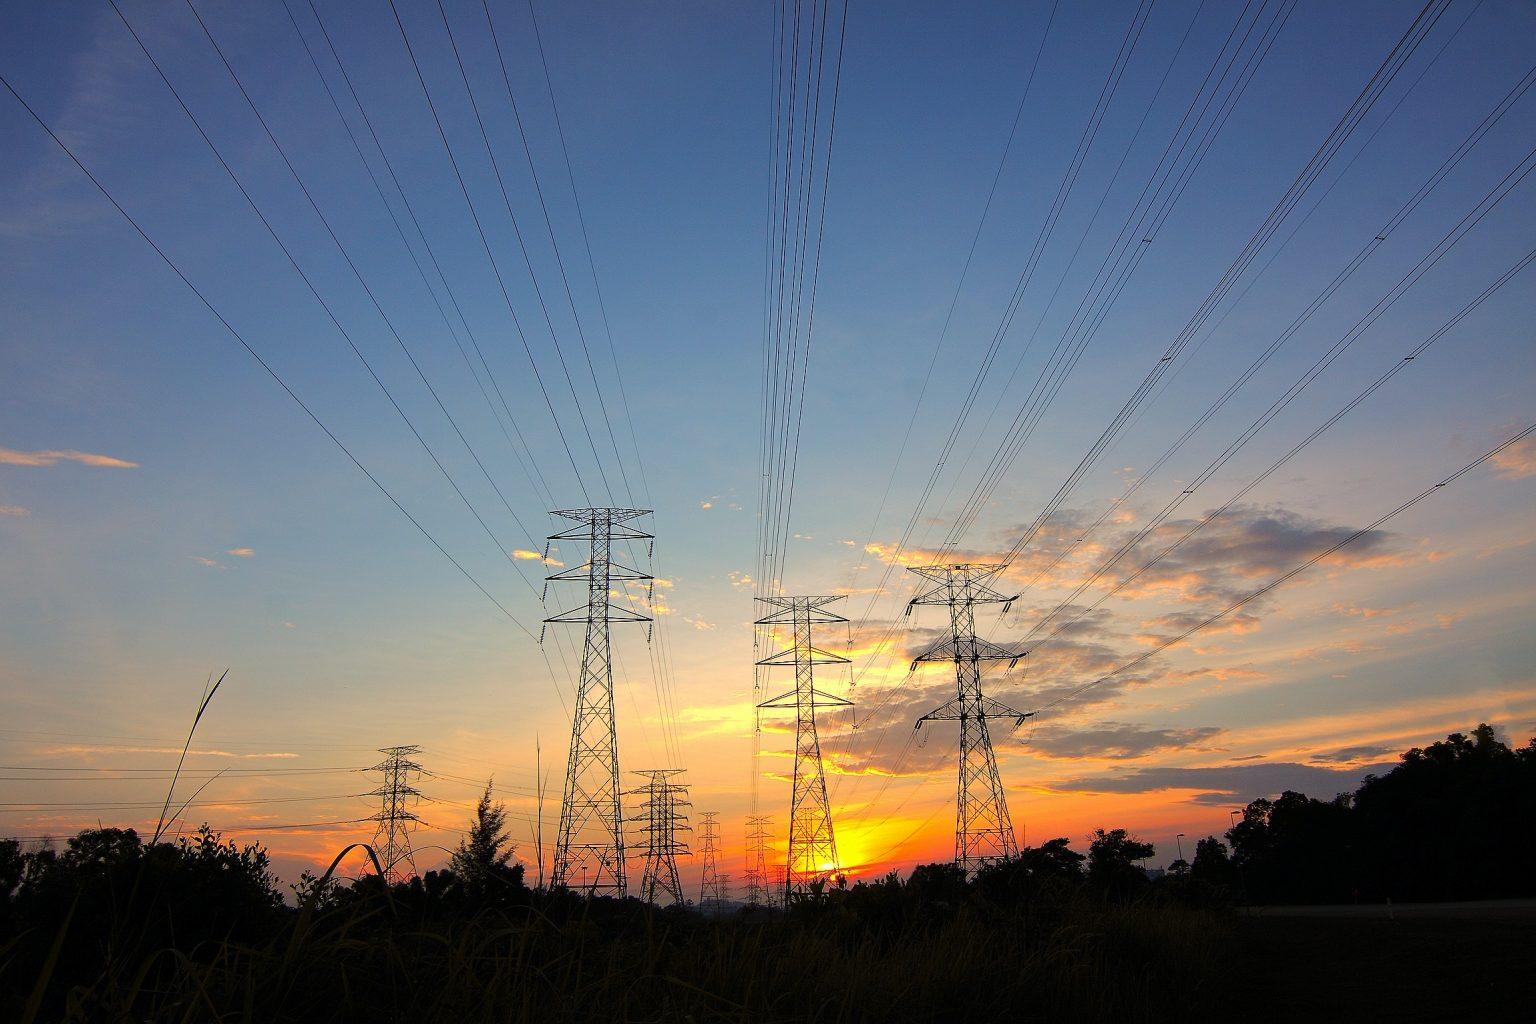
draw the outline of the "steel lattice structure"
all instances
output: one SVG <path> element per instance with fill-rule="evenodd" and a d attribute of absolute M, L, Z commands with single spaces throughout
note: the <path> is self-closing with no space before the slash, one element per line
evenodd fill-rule
<path fill-rule="evenodd" d="M 410 828 L 421 820 L 409 807 L 421 798 L 421 793 L 411 783 L 422 774 L 422 766 L 411 758 L 420 753 L 420 746 L 405 745 L 378 749 L 386 758 L 370 770 L 384 774 L 382 786 L 365 795 L 381 798 L 380 811 L 371 818 L 378 823 L 372 846 L 382 866 L 385 880 L 390 884 L 400 883 L 417 873 L 409 836 Z"/>
<path fill-rule="evenodd" d="M 585 508 L 552 512 L 577 522 L 577 526 L 549 537 L 549 541 L 584 540 L 591 546 L 589 562 L 547 577 L 551 581 L 578 581 L 587 583 L 586 605 L 545 619 L 546 623 L 583 623 L 584 640 L 552 878 L 554 887 L 570 886 L 578 880 L 585 894 L 625 895 L 626 872 L 609 624 L 616 622 L 649 622 L 651 617 L 612 603 L 614 583 L 651 580 L 651 576 L 612 562 L 611 551 L 614 540 L 650 540 L 652 536 L 624 524 L 650 512 L 631 508 Z"/>
<path fill-rule="evenodd" d="M 773 887 L 769 879 L 767 853 L 767 842 L 771 835 L 769 828 L 771 821 L 770 816 L 754 815 L 747 818 L 748 829 L 746 836 L 746 868 L 744 873 L 747 904 L 755 906 L 765 906 L 770 904 Z"/>
<path fill-rule="evenodd" d="M 701 814 L 700 836 L 701 842 L 702 873 L 700 893 L 700 910 L 722 910 L 729 897 L 729 877 L 720 873 L 718 869 L 718 856 L 720 849 L 720 838 L 718 812 L 708 811 Z"/>
<path fill-rule="evenodd" d="M 956 682 L 956 698 L 918 718 L 915 728 L 932 721 L 959 721 L 961 726 L 958 773 L 954 863 L 970 873 L 985 864 L 1015 857 L 1018 849 L 988 727 L 988 719 L 1013 719 L 1017 727 L 1027 716 L 982 693 L 981 661 L 1008 660 L 1011 666 L 1021 656 L 975 636 L 975 605 L 1001 603 L 1005 607 L 1017 598 L 1002 595 L 990 583 L 1005 566 L 1001 564 L 960 564 L 914 567 L 910 570 L 932 584 L 909 603 L 908 613 L 917 605 L 944 605 L 950 610 L 950 636 L 916 657 L 911 667 L 926 662 L 953 662 Z"/>
<path fill-rule="evenodd" d="M 688 846 L 678 838 L 678 833 L 689 831 L 686 808 L 691 805 L 687 798 L 687 786 L 673 781 L 684 769 L 653 769 L 633 772 L 647 780 L 645 786 L 627 793 L 644 798 L 640 811 L 629 820 L 643 823 L 641 830 L 646 837 L 645 862 L 641 884 L 641 899 L 652 904 L 657 903 L 658 892 L 668 895 L 675 905 L 684 903 L 676 856 L 689 854 Z"/>
<path fill-rule="evenodd" d="M 837 874 L 839 865 L 816 720 L 817 707 L 849 707 L 853 702 L 815 688 L 814 666 L 820 664 L 846 664 L 849 660 L 813 646 L 812 627 L 816 624 L 847 622 L 846 618 L 826 610 L 827 605 L 842 598 L 835 596 L 761 597 L 757 599 L 778 610 L 756 621 L 758 625 L 791 626 L 792 646 L 759 661 L 758 665 L 795 668 L 795 689 L 758 704 L 759 709 L 794 707 L 796 714 L 796 741 L 784 897 L 786 904 L 815 895 L 826 882 Z"/>

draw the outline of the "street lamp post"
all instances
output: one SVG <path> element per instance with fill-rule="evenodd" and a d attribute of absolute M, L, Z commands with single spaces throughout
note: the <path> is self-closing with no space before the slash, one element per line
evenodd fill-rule
<path fill-rule="evenodd" d="M 1176 841 L 1178 848 L 1178 853 L 1180 862 L 1184 860 L 1182 852 L 1182 839 L 1186 834 L 1180 833 L 1176 835 Z"/>

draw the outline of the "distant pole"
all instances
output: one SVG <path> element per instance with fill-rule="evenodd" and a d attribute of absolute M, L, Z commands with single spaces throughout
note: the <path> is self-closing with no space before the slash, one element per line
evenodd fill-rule
<path fill-rule="evenodd" d="M 610 551 L 615 540 L 651 539 L 651 535 L 624 524 L 649 513 L 647 509 L 587 508 L 556 511 L 552 514 L 576 521 L 578 525 L 548 539 L 587 541 L 591 555 L 585 564 L 548 576 L 549 581 L 585 582 L 588 595 L 584 606 L 547 618 L 545 623 L 578 623 L 584 625 L 584 639 L 551 886 L 566 887 L 580 864 L 585 894 L 625 895 L 626 875 L 610 630 L 612 622 L 650 622 L 650 617 L 612 602 L 614 584 L 652 579 L 647 574 L 613 563 Z"/>
<path fill-rule="evenodd" d="M 746 866 L 745 875 L 747 904 L 757 906 L 767 906 L 770 902 L 772 886 L 769 879 L 766 846 L 770 833 L 771 817 L 754 814 L 747 819 L 749 829 L 746 834 Z"/>
<path fill-rule="evenodd" d="M 1182 852 L 1182 843 L 1181 841 L 1184 836 L 1183 832 L 1176 835 L 1176 841 L 1178 848 L 1178 858 L 1181 862 L 1184 860 Z"/>
<path fill-rule="evenodd" d="M 925 662 L 953 662 L 956 685 L 956 698 L 918 718 L 915 728 L 934 721 L 959 721 L 961 730 L 957 785 L 954 863 L 969 874 L 988 864 L 1016 858 L 1018 847 L 988 727 L 988 719 L 1011 719 L 1017 728 L 1028 716 L 982 694 L 981 661 L 1008 660 L 1011 666 L 1020 655 L 981 639 L 975 633 L 975 605 L 1001 603 L 1005 612 L 1015 597 L 1006 596 L 991 587 L 991 581 L 1006 567 L 1001 564 L 960 564 L 910 567 L 911 571 L 932 584 L 908 603 L 907 614 L 920 605 L 947 605 L 950 619 L 949 637 L 936 643 L 914 659 L 912 669 Z"/>
<path fill-rule="evenodd" d="M 691 805 L 687 799 L 687 786 L 673 781 L 683 769 L 652 769 L 632 773 L 647 779 L 645 786 L 628 792 L 643 797 L 642 809 L 632 820 L 643 823 L 642 831 L 646 838 L 645 863 L 641 885 L 641 900 L 657 905 L 659 895 L 666 894 L 674 905 L 683 905 L 684 900 L 676 856 L 689 853 L 687 846 L 678 838 L 678 833 L 688 831 L 686 808 Z"/>
<path fill-rule="evenodd" d="M 409 836 L 410 828 L 421 820 L 409 807 L 421 799 L 421 793 L 412 783 L 421 776 L 422 766 L 411 758 L 420 752 L 420 746 L 404 745 L 380 748 L 379 752 L 386 755 L 385 760 L 370 770 L 383 773 L 383 785 L 365 795 L 380 797 L 380 811 L 371 818 L 377 825 L 373 846 L 383 868 L 383 877 L 387 884 L 398 884 L 417 873 Z"/>
<path fill-rule="evenodd" d="M 791 625 L 792 646 L 758 661 L 757 665 L 795 668 L 795 689 L 758 704 L 761 709 L 794 707 L 796 714 L 796 742 L 784 893 L 786 905 L 813 896 L 818 886 L 838 874 L 839 866 L 816 719 L 817 707 L 849 707 L 852 702 L 816 688 L 813 673 L 817 664 L 846 664 L 849 660 L 813 646 L 811 629 L 815 624 L 847 622 L 846 618 L 825 610 L 825 606 L 842 598 L 835 596 L 761 597 L 757 600 L 777 610 L 756 621 L 758 625 Z"/>
<path fill-rule="evenodd" d="M 718 812 L 708 811 L 701 814 L 701 852 L 703 867 L 700 894 L 700 910 L 722 910 L 729 897 L 728 877 L 718 871 L 718 856 L 720 848 L 720 838 Z"/>

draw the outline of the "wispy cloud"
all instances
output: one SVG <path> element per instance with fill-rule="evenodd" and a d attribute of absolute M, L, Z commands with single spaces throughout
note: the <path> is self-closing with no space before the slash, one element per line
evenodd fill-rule
<path fill-rule="evenodd" d="M 1028 747 L 1032 752 L 1051 759 L 1092 759 L 1131 760 L 1159 752 L 1183 749 L 1199 749 L 1225 731 L 1215 726 L 1188 728 L 1156 728 L 1110 721 L 1079 728 L 1068 726 L 1050 726 L 1037 728 L 1028 737 Z"/>
<path fill-rule="evenodd" d="M 1536 475 L 1536 436 L 1532 436 L 1506 448 L 1493 457 L 1491 461 L 1498 467 L 1498 475 L 1505 479 L 1516 479 Z"/>
<path fill-rule="evenodd" d="M 30 511 L 22 506 L 12 505 L 0 505 L 0 516 L 15 518 L 21 518 L 29 515 Z"/>
<path fill-rule="evenodd" d="M 176 755 L 181 753 L 181 748 L 144 746 L 138 747 L 79 745 L 69 745 L 44 749 L 43 754 L 96 754 L 100 753 L 115 754 L 136 753 Z M 198 756 L 223 757 L 237 759 L 298 759 L 299 753 L 280 751 L 249 753 L 239 753 L 216 748 L 206 749 L 188 749 L 187 756 Z"/>
<path fill-rule="evenodd" d="M 1220 805 L 1273 795 L 1289 789 L 1325 799 L 1357 787 L 1366 774 L 1380 774 L 1393 768 L 1395 761 L 1347 768 L 1334 768 L 1287 762 L 1274 762 L 1201 767 L 1145 767 L 1123 775 L 1066 779 L 1046 784 L 1051 791 L 1081 793 L 1139 793 L 1175 790 L 1203 790 L 1195 801 Z"/>
<path fill-rule="evenodd" d="M 138 463 L 120 458 L 70 449 L 56 449 L 33 451 L 23 451 L 0 447 L 0 465 L 39 467 L 52 466 L 65 461 L 73 462 L 92 467 L 130 469 L 139 467 Z"/>
<path fill-rule="evenodd" d="M 227 567 L 213 559 L 204 556 L 192 555 L 190 559 L 207 568 L 222 569 L 227 569 Z"/>
<path fill-rule="evenodd" d="M 237 547 L 228 550 L 226 553 L 231 556 L 243 558 L 251 558 L 255 556 L 255 550 L 250 547 Z"/>

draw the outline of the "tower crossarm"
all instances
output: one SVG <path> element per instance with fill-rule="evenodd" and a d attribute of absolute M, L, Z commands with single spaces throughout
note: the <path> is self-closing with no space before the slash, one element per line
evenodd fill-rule
<path fill-rule="evenodd" d="M 649 581 L 655 577 L 634 569 L 623 566 L 611 560 L 608 564 L 608 578 L 612 581 Z M 590 561 L 578 566 L 545 577 L 549 581 L 584 581 L 590 578 L 594 567 Z"/>
<path fill-rule="evenodd" d="M 838 595 L 804 597 L 760 597 L 758 601 L 778 609 L 754 621 L 759 625 L 792 625 L 797 621 L 815 624 L 848 622 L 846 618 L 826 609 L 826 605 L 841 599 Z"/>
<path fill-rule="evenodd" d="M 804 648 L 792 647 L 768 656 L 756 662 L 757 665 L 775 667 L 792 667 L 798 664 L 849 664 L 849 659 L 807 644 Z"/>
<path fill-rule="evenodd" d="M 841 707 L 854 706 L 852 701 L 819 689 L 811 689 L 811 700 L 807 702 L 798 690 L 792 690 L 756 705 L 759 709 L 795 708 L 800 706 L 821 707 Z"/>
<path fill-rule="evenodd" d="M 1007 660 L 1010 669 L 1027 653 L 1010 650 L 970 634 L 957 638 L 953 636 L 943 639 L 913 659 L 911 666 L 914 670 L 920 663 L 935 662 L 952 662 L 958 660 Z"/>
<path fill-rule="evenodd" d="M 1007 566 L 1000 563 L 978 564 L 962 564 L 909 567 L 909 570 L 933 584 L 909 601 L 907 608 L 908 612 L 916 605 L 945 605 L 959 603 L 971 605 L 1000 603 L 1006 606 L 1016 600 L 1019 595 L 1005 595 L 992 586 L 989 582 Z"/>
<path fill-rule="evenodd" d="M 604 604 L 586 605 L 551 616 L 543 620 L 546 623 L 585 623 L 589 621 L 628 622 L 646 622 L 653 621 L 650 617 L 631 609 L 609 603 Z M 600 614 L 593 614 L 595 608 Z"/>
<path fill-rule="evenodd" d="M 983 718 L 988 719 L 1014 719 L 1016 727 L 1033 716 L 1036 712 L 1020 712 L 991 697 L 981 696 L 978 700 L 973 697 L 954 699 L 918 718 L 914 728 L 919 728 L 925 721 L 959 721 Z"/>

